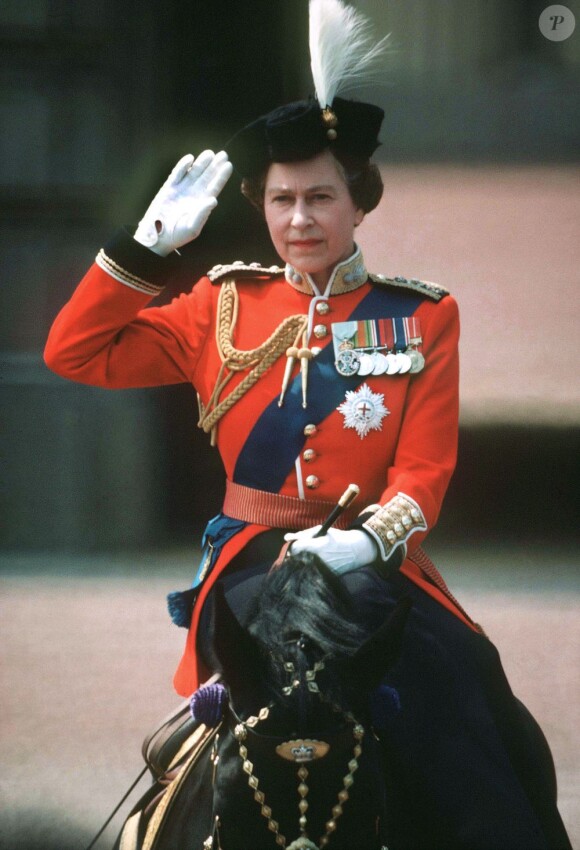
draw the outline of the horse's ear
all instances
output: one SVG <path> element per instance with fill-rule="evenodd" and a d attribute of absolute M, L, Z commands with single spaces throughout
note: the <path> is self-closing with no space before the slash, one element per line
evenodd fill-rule
<path fill-rule="evenodd" d="M 260 662 L 261 654 L 260 645 L 247 630 L 242 627 L 227 602 L 223 586 L 217 582 L 214 592 L 214 614 L 212 648 L 219 669 L 234 696 L 256 691 L 260 678 L 261 666 Z"/>
<path fill-rule="evenodd" d="M 395 662 L 400 654 L 403 634 L 412 603 L 410 597 L 405 597 L 400 600 L 387 620 L 356 652 L 351 660 L 349 674 L 351 680 L 360 692 L 367 692 L 374 689 L 380 682 L 387 671 Z"/>

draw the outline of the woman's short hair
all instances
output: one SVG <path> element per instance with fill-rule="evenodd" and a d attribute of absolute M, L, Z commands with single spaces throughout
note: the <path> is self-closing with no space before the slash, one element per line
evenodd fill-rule
<path fill-rule="evenodd" d="M 376 208 L 380 201 L 383 193 L 383 183 L 379 169 L 373 162 L 332 152 L 334 157 L 344 178 L 355 207 L 367 213 Z M 242 180 L 241 189 L 243 195 L 259 210 L 263 212 L 265 187 L 267 170 L 262 173 Z"/>

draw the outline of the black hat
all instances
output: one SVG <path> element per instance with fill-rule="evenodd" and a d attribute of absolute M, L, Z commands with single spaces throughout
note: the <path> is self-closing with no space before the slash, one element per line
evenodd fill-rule
<path fill-rule="evenodd" d="M 257 119 L 237 133 L 225 146 L 234 167 L 244 176 L 250 177 L 260 173 L 269 163 L 297 161 L 311 158 L 326 149 L 351 157 L 368 159 L 379 145 L 378 136 L 384 115 L 383 110 L 371 104 L 345 99 L 336 95 L 370 80 L 377 61 L 384 53 L 388 36 L 375 43 L 370 23 L 362 14 L 340 0 L 309 0 L 309 45 L 315 97 L 284 105 Z"/>
<path fill-rule="evenodd" d="M 313 97 L 308 100 L 297 101 L 277 108 L 257 119 L 238 132 L 225 147 L 236 170 L 244 177 L 251 177 L 258 174 L 273 162 L 288 162 L 310 159 L 326 149 L 351 157 L 369 159 L 379 145 L 378 135 L 384 116 L 384 111 L 375 105 L 335 97 L 331 107 L 321 108 L 317 100 Z"/>

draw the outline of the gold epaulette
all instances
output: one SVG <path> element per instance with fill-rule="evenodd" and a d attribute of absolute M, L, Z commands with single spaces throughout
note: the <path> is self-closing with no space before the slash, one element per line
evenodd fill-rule
<path fill-rule="evenodd" d="M 431 282 L 414 279 L 410 279 L 400 276 L 389 278 L 383 275 L 371 274 L 368 276 L 372 282 L 379 285 L 392 286 L 400 288 L 409 289 L 419 292 L 435 301 L 439 301 L 445 296 L 449 294 L 449 291 L 440 285 Z"/>
<path fill-rule="evenodd" d="M 216 283 L 226 277 L 246 278 L 250 277 L 263 276 L 273 277 L 283 273 L 284 269 L 274 265 L 269 267 L 265 267 L 256 262 L 246 264 L 241 261 L 235 261 L 230 264 L 217 264 L 212 269 L 207 272 L 207 276 L 212 283 Z"/>

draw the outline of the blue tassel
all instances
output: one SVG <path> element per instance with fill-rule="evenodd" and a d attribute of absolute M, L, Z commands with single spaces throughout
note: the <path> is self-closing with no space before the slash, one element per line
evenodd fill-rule
<path fill-rule="evenodd" d="M 370 708 L 372 724 L 378 731 L 385 730 L 388 726 L 391 719 L 400 712 L 401 708 L 400 696 L 397 690 L 389 686 L 383 684 L 370 694 Z"/>
<path fill-rule="evenodd" d="M 189 628 L 191 621 L 194 602 L 198 592 L 198 588 L 190 588 L 189 590 L 172 592 L 167 595 L 167 604 L 170 617 L 174 624 L 180 627 Z"/>
<path fill-rule="evenodd" d="M 200 687 L 190 698 L 190 712 L 193 719 L 210 727 L 217 726 L 222 719 L 227 699 L 227 691 L 225 686 L 218 682 Z"/>
<path fill-rule="evenodd" d="M 202 549 L 201 558 L 191 588 L 185 591 L 175 591 L 167 594 L 167 603 L 169 614 L 174 624 L 180 627 L 189 628 L 191 623 L 193 607 L 201 586 L 216 563 L 222 548 L 233 536 L 246 527 L 248 523 L 238 520 L 234 520 L 220 513 L 210 521 L 206 527 L 202 540 Z"/>

